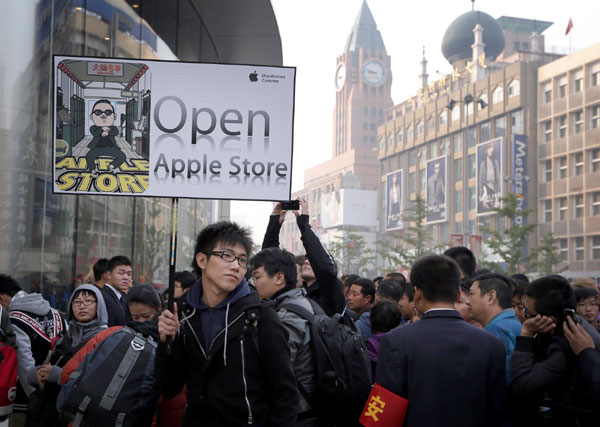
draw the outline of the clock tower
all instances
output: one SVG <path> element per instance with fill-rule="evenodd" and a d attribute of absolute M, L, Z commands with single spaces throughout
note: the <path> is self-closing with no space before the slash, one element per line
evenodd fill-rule
<path fill-rule="evenodd" d="M 365 162 L 377 165 L 377 128 L 385 119 L 384 115 L 387 109 L 393 106 L 391 95 L 392 76 L 390 66 L 391 60 L 387 53 L 381 36 L 367 3 L 363 1 L 361 8 L 346 43 L 344 51 L 337 59 L 337 66 L 335 76 L 336 102 L 334 112 L 333 157 L 341 156 L 351 150 L 355 150 L 358 158 Z M 361 179 L 362 183 L 368 187 L 375 183 L 368 183 Z"/>

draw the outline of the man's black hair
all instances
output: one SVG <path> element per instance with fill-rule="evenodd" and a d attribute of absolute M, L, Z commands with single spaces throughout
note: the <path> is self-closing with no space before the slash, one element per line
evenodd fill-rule
<path fill-rule="evenodd" d="M 402 299 L 403 293 L 402 286 L 394 280 L 382 280 L 377 288 L 376 293 L 379 297 L 380 301 L 384 300 L 388 300 L 393 301 L 397 303 Z"/>
<path fill-rule="evenodd" d="M 114 107 L 110 101 L 111 100 L 105 99 L 101 99 L 97 101 L 96 101 L 93 106 L 91 110 L 93 112 L 96 106 L 101 103 L 109 104 L 111 107 L 113 112 L 115 111 L 114 108 Z"/>
<path fill-rule="evenodd" d="M 121 266 L 132 266 L 130 259 L 127 257 L 122 255 L 118 255 L 113 257 L 108 261 L 107 267 L 107 271 L 112 272 L 116 267 Z"/>
<path fill-rule="evenodd" d="M 361 278 L 359 275 L 355 274 L 350 274 L 343 280 L 344 288 L 349 288 L 357 280 Z"/>
<path fill-rule="evenodd" d="M 495 289 L 499 306 L 502 310 L 510 308 L 512 307 L 513 290 L 512 281 L 505 276 L 495 273 L 489 273 L 477 277 L 473 282 L 477 282 L 480 290 L 480 295 L 482 296 Z"/>
<path fill-rule="evenodd" d="M 92 296 L 97 303 L 97 298 L 95 293 L 92 290 L 88 289 L 75 289 L 72 299 L 72 302 L 76 298 L 80 296 Z"/>
<path fill-rule="evenodd" d="M 160 296 L 158 292 L 152 285 L 148 284 L 140 284 L 132 287 L 127 294 L 126 302 L 128 306 L 133 303 L 139 303 L 144 304 L 156 309 L 157 311 L 161 309 L 162 305 L 162 301 Z"/>
<path fill-rule="evenodd" d="M 250 261 L 251 269 L 254 270 L 261 267 L 265 270 L 269 277 L 273 277 L 277 272 L 282 272 L 285 278 L 286 285 L 295 285 L 297 282 L 297 276 L 296 265 L 294 256 L 290 252 L 275 247 L 271 247 L 262 250 L 255 255 Z"/>
<path fill-rule="evenodd" d="M 406 283 L 406 278 L 402 273 L 398 272 L 390 272 L 385 275 L 386 280 L 387 279 L 396 281 L 398 284 L 402 285 Z"/>
<path fill-rule="evenodd" d="M 429 302 L 439 302 L 454 303 L 457 299 L 460 281 L 460 271 L 458 266 L 454 260 L 444 255 L 429 255 L 421 258 L 416 261 L 411 268 L 410 281 L 413 286 L 421 290 L 425 299 Z"/>
<path fill-rule="evenodd" d="M 577 303 L 590 297 L 597 297 L 598 295 L 598 291 L 594 289 L 589 287 L 579 286 L 573 286 L 575 298 Z"/>
<path fill-rule="evenodd" d="M 356 280 L 352 283 L 352 285 L 356 285 L 360 287 L 361 289 L 361 294 L 365 297 L 370 296 L 371 298 L 371 303 L 375 302 L 374 301 L 376 289 L 374 283 L 369 279 L 365 278 L 361 278 Z"/>
<path fill-rule="evenodd" d="M 383 279 L 385 277 L 381 276 L 378 276 L 374 278 L 373 281 L 375 284 L 380 283 Z"/>
<path fill-rule="evenodd" d="M 476 277 L 486 274 L 488 274 L 492 273 L 492 271 L 486 268 L 482 268 L 475 270 L 470 278 L 474 281 Z"/>
<path fill-rule="evenodd" d="M 557 275 L 550 275 L 535 280 L 528 285 L 525 291 L 525 295 L 535 299 L 535 311 L 539 314 L 549 316 L 554 316 L 560 319 L 564 318 L 563 309 L 576 309 L 576 302 L 573 289 L 564 277 Z"/>
<path fill-rule="evenodd" d="M 524 274 L 520 273 L 516 273 L 511 276 L 511 278 L 519 284 L 523 283 L 526 284 L 530 283 L 529 277 Z"/>
<path fill-rule="evenodd" d="M 468 278 L 464 277 L 460 279 L 460 289 L 464 292 L 468 294 L 470 291 L 471 285 L 472 287 L 473 280 L 472 280 Z"/>
<path fill-rule="evenodd" d="M 520 300 L 525 294 L 526 289 L 528 285 L 529 284 L 522 283 L 518 283 L 517 281 L 517 286 L 513 294 L 513 298 L 517 296 Z"/>
<path fill-rule="evenodd" d="M 188 271 L 180 271 L 175 273 L 174 277 L 174 281 L 179 281 L 181 284 L 183 290 L 191 288 L 197 280 L 197 277 L 192 273 Z"/>
<path fill-rule="evenodd" d="M 93 268 L 93 272 L 95 281 L 97 282 L 101 280 L 104 273 L 106 273 L 109 261 L 108 259 L 104 258 L 100 258 L 94 263 Z"/>
<path fill-rule="evenodd" d="M 21 286 L 18 283 L 15 279 L 8 275 L 4 274 L 0 274 L 0 294 L 5 294 L 12 298 L 15 294 L 22 290 Z"/>
<path fill-rule="evenodd" d="M 402 317 L 401 312 L 397 304 L 391 301 L 380 301 L 371 308 L 371 313 L 370 317 L 371 323 L 371 331 L 374 333 L 387 332 L 396 327 L 400 324 Z"/>
<path fill-rule="evenodd" d="M 197 254 L 201 252 L 205 253 L 213 251 L 218 244 L 228 244 L 234 246 L 240 243 L 244 248 L 248 257 L 251 255 L 252 244 L 251 233 L 248 228 L 242 227 L 233 222 L 226 221 L 222 221 L 206 226 L 198 235 L 196 241 L 192 266 L 195 273 L 200 277 L 202 273 L 196 261 Z"/>
<path fill-rule="evenodd" d="M 307 258 L 306 255 L 299 255 L 295 256 L 295 263 L 301 266 L 303 266 L 304 263 Z"/>
<path fill-rule="evenodd" d="M 409 302 L 412 302 L 414 299 L 414 290 L 412 284 L 405 282 L 406 283 L 401 284 L 403 295 L 407 295 Z"/>
<path fill-rule="evenodd" d="M 474 271 L 475 271 L 477 262 L 475 257 L 471 250 L 463 246 L 457 246 L 447 249 L 444 253 L 444 255 L 449 257 L 455 261 L 459 267 L 465 277 L 470 278 L 472 277 Z"/>

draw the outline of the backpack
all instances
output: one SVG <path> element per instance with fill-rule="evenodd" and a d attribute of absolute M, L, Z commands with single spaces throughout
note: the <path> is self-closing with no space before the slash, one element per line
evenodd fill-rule
<path fill-rule="evenodd" d="M 14 347 L 6 344 L 4 342 L 0 342 L 0 420 L 5 418 L 12 412 L 12 408 L 16 395 L 17 373 L 17 356 Z M 2 315 L 3 306 L 0 306 L 0 318 Z M 5 336 L 4 331 L 0 330 L 3 337 Z"/>
<path fill-rule="evenodd" d="M 298 305 L 294 304 L 283 304 L 278 308 L 283 308 L 303 318 L 308 322 L 311 336 L 312 353 L 315 369 L 315 389 L 312 396 L 299 384 L 299 390 L 309 403 L 319 420 L 339 425 L 349 425 L 353 423 L 357 423 L 372 386 L 371 365 L 362 336 L 357 330 L 346 325 L 342 314 L 336 314 L 332 317 L 327 316 L 319 305 L 308 298 L 315 314 Z"/>
<path fill-rule="evenodd" d="M 112 425 L 121 427 L 142 425 L 147 418 L 150 423 L 154 412 L 154 406 L 159 396 L 155 390 L 154 363 L 157 344 L 153 339 L 144 337 L 130 328 L 125 327 L 114 332 L 105 339 L 89 354 L 85 358 L 60 391 L 57 401 L 57 408 L 73 420 L 73 427 L 84 426 L 107 426 Z"/>

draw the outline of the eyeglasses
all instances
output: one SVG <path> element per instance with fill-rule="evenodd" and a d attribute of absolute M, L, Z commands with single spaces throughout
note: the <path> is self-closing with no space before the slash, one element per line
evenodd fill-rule
<path fill-rule="evenodd" d="M 592 300 L 586 301 L 582 301 L 578 303 L 577 302 L 577 307 L 586 308 L 593 308 L 597 306 L 598 304 L 597 300 L 595 298 Z"/>
<path fill-rule="evenodd" d="M 93 114 L 97 116 L 102 116 L 100 115 L 105 114 L 106 116 L 110 116 L 115 113 L 114 112 L 114 111 L 108 109 L 103 111 L 99 109 L 97 109 L 93 111 Z"/>
<path fill-rule="evenodd" d="M 215 251 L 211 252 L 203 252 L 207 255 L 214 255 L 218 256 L 224 260 L 228 262 L 233 262 L 237 260 L 240 267 L 245 268 L 249 267 L 248 266 L 248 261 L 246 257 L 240 257 L 236 256 L 232 253 L 227 251 Z"/>
<path fill-rule="evenodd" d="M 90 299 L 86 299 L 84 300 L 73 300 L 72 305 L 81 307 L 82 306 L 86 306 L 84 307 L 90 306 L 97 302 L 96 300 Z"/>

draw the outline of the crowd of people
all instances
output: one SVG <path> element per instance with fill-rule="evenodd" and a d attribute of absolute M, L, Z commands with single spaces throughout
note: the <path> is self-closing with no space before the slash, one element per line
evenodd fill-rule
<path fill-rule="evenodd" d="M 596 426 L 600 416 L 600 335 L 598 288 L 593 278 L 568 281 L 558 274 L 530 280 L 524 273 L 511 276 L 478 268 L 471 250 L 461 247 L 422 257 L 411 266 L 409 278 L 395 271 L 373 279 L 353 274 L 339 276 L 336 263 L 309 224 L 308 204 L 300 199 L 300 210 L 293 211 L 306 254 L 297 256 L 279 247 L 279 233 L 287 213 L 276 203 L 269 220 L 261 251 L 253 255 L 249 230 L 229 221 L 208 225 L 197 235 L 192 270 L 176 273 L 173 310 L 167 309 L 165 298 L 149 285 L 132 285 L 132 264 L 125 255 L 97 261 L 93 267 L 95 284 L 81 284 L 71 293 L 65 316 L 51 306 L 40 293 L 26 293 L 12 277 L 0 273 L 1 342 L 16 349 L 18 368 L 16 398 L 8 418 L 10 426 L 241 426 L 358 426 L 360 415 L 376 419 L 388 411 L 379 396 L 371 403 L 368 392 L 375 383 L 409 402 L 403 426 Z"/>

